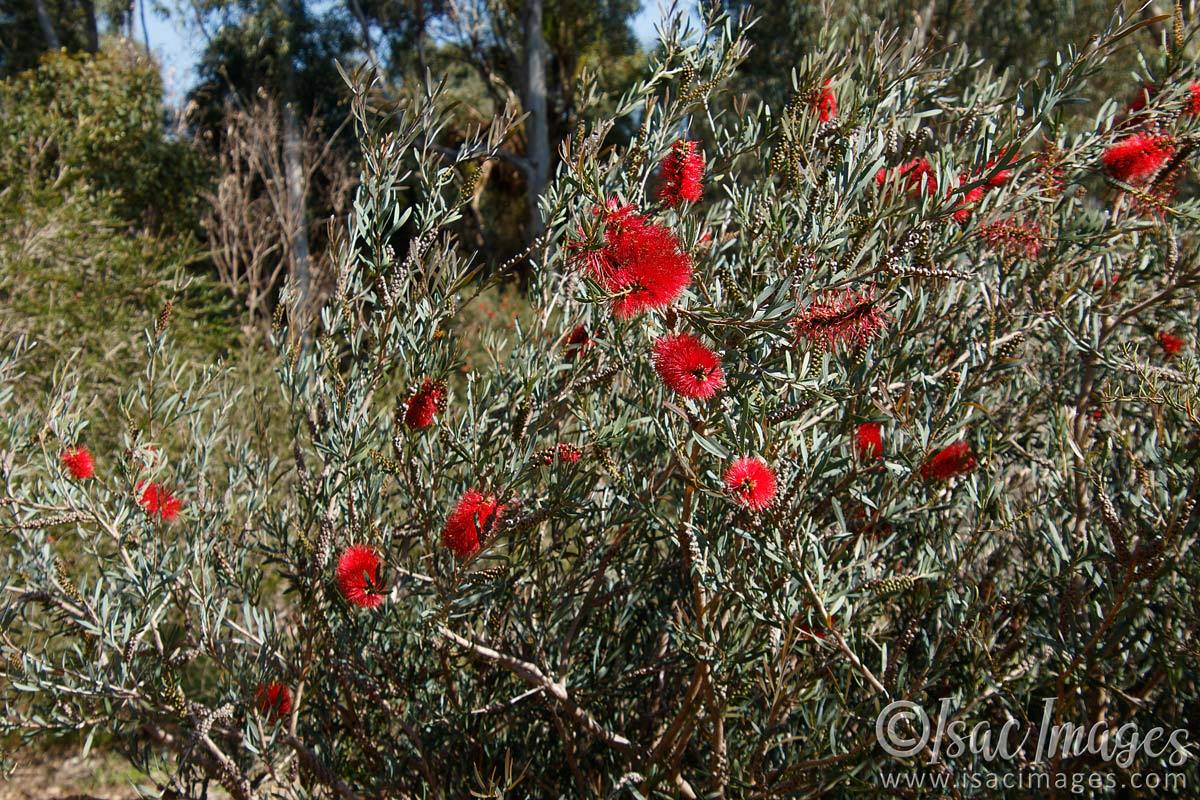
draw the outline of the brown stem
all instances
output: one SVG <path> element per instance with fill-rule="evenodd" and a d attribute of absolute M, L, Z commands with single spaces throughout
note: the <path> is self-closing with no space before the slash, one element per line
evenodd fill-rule
<path fill-rule="evenodd" d="M 490 647 L 458 635 L 444 626 L 439 626 L 438 632 L 441 636 L 462 647 L 478 658 L 498 664 L 511 672 L 531 686 L 540 687 L 557 700 L 580 727 L 616 749 L 627 753 L 634 750 L 633 744 L 626 737 L 605 728 L 590 714 L 575 703 L 561 682 L 554 681 L 547 676 L 535 665 L 500 652 Z"/>

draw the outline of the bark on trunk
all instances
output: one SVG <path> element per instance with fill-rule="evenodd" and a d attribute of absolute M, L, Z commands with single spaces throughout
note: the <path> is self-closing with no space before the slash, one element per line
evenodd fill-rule
<path fill-rule="evenodd" d="M 425 44 L 427 24 L 426 6 L 423 0 L 418 0 L 415 4 L 417 20 L 416 21 L 416 47 L 419 73 L 418 74 L 422 76 L 426 74 L 427 68 Z"/>
<path fill-rule="evenodd" d="M 56 50 L 61 47 L 61 43 L 45 4 L 45 0 L 35 0 L 35 5 L 39 23 L 48 46 L 51 50 Z"/>
<path fill-rule="evenodd" d="M 525 35 L 525 87 L 524 110 L 528 115 L 525 125 L 526 130 L 528 171 L 526 176 L 528 185 L 529 234 L 530 240 L 542 234 L 544 228 L 538 206 L 538 202 L 548 183 L 550 171 L 550 151 L 546 72 L 546 45 L 543 33 L 543 0 L 526 0 L 524 17 Z"/>
<path fill-rule="evenodd" d="M 297 289 L 296 310 L 302 313 L 307 309 L 311 293 L 311 281 L 309 259 L 309 245 L 306 220 L 306 194 L 301 133 L 294 103 L 286 102 L 282 112 L 283 134 L 283 154 L 288 207 L 288 224 L 292 227 L 290 239 L 292 280 Z"/>
<path fill-rule="evenodd" d="M 370 62 L 382 79 L 384 73 L 383 65 L 374 47 L 370 30 L 369 22 L 366 17 L 359 0 L 348 0 L 348 7 L 359 27 L 363 45 Z"/>
<path fill-rule="evenodd" d="M 285 0 L 280 7 L 285 13 L 282 33 L 288 44 L 286 53 L 282 55 L 280 63 L 283 100 L 281 117 L 283 142 L 282 151 L 287 209 L 287 223 L 289 227 L 290 277 L 296 291 L 295 304 L 289 311 L 307 327 L 307 320 L 312 294 L 306 200 L 307 192 L 302 135 L 297 110 L 298 86 L 291 54 L 298 48 L 296 21 L 303 17 L 302 0 Z"/>
<path fill-rule="evenodd" d="M 141 0 L 139 7 L 140 21 L 143 33 L 143 40 L 145 48 L 148 54 L 151 49 L 145 12 L 146 8 L 146 0 Z"/>
<path fill-rule="evenodd" d="M 87 40 L 87 49 L 89 53 L 96 53 L 99 49 L 98 26 L 94 0 L 80 0 L 80 5 L 83 12 L 85 23 L 85 29 Z"/>

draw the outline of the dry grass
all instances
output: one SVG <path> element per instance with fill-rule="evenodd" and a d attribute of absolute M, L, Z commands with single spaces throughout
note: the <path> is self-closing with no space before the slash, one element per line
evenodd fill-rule
<path fill-rule="evenodd" d="M 51 749 L 19 751 L 15 757 L 18 767 L 8 780 L 0 780 L 0 800 L 135 800 L 139 797 L 136 785 L 153 785 L 147 776 L 131 766 L 121 756 L 95 748 L 85 759 L 78 747 L 56 747 Z M 227 800 L 228 794 L 214 785 L 208 793 L 209 800 Z"/>

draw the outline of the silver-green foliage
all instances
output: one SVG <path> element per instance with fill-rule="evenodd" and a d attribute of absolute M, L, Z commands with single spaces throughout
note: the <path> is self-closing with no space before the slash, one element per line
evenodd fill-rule
<path fill-rule="evenodd" d="M 87 439 L 69 377 L 44 407 L 2 394 L 4 708 L 0 734 L 108 733 L 166 791 L 199 797 L 214 780 L 236 797 L 380 797 L 775 796 L 872 793 L 879 769 L 899 767 L 875 745 L 875 716 L 890 699 L 953 703 L 976 719 L 1036 721 L 1048 696 L 1067 720 L 1195 728 L 1196 674 L 1196 364 L 1190 350 L 1165 364 L 1153 333 L 1187 333 L 1196 316 L 1198 202 L 1187 182 L 1157 217 L 1099 172 L 1101 151 L 1126 134 L 1112 100 L 1090 121 L 1068 115 L 1112 51 L 1140 31 L 1122 19 L 1028 85 L 1016 86 L 973 65 L 968 54 L 915 52 L 902 36 L 827 33 L 823 51 L 800 55 L 788 108 L 753 107 L 721 92 L 745 53 L 739 22 L 712 12 L 697 32 L 671 22 L 652 73 L 616 103 L 641 131 L 627 150 L 605 143 L 611 120 L 582 123 L 542 204 L 548 233 L 528 250 L 530 316 L 477 342 L 463 342 L 456 321 L 474 297 L 518 263 L 481 277 L 479 263 L 446 233 L 471 195 L 472 166 L 512 144 L 510 114 L 452 148 L 439 143 L 441 87 L 429 85 L 384 102 L 366 73 L 348 75 L 364 153 L 362 184 L 341 246 L 338 289 L 315 325 L 277 325 L 287 441 L 264 439 L 279 419 L 231 430 L 232 404 L 275 407 L 235 395 L 216 373 L 194 381 L 171 367 L 169 323 L 147 335 L 147 372 L 129 387 L 127 453 L 101 453 L 99 479 L 73 483 L 56 464 L 60 448 Z M 609 197 L 637 205 L 673 230 L 695 261 L 695 281 L 670 312 L 617 321 L 602 290 L 580 274 L 568 243 L 591 237 Z M 789 321 L 826 288 L 873 288 L 891 323 L 867 348 L 825 351 L 796 340 Z M 671 327 L 692 331 L 721 352 L 728 386 L 708 403 L 670 396 L 648 358 L 652 341 Z M 1171 40 L 1146 78 L 1164 87 L 1146 111 L 1193 161 L 1198 119 L 1182 114 L 1190 39 Z M 479 555 L 461 561 L 440 545 L 439 532 L 458 497 L 472 487 L 497 495 L 509 509 Z M 708 161 L 704 202 L 671 210 L 654 201 L 656 164 L 680 135 L 702 140 Z M 372 612 L 347 605 L 332 577 L 339 552 L 359 542 L 384 554 L 387 602 Z M 743 454 L 760 454 L 779 475 L 778 502 L 758 515 L 739 509 L 722 488 L 721 471 Z M 448 379 L 452 397 L 432 429 L 411 432 L 401 422 L 407 393 L 426 377 Z M 958 439 L 971 443 L 980 468 L 946 483 L 921 480 L 920 467 L 933 450 Z M 1039 254 L 1003 252 L 979 234 L 985 224 L 1013 218 L 1040 226 Z M 137 505 L 139 481 L 163 480 L 188 501 L 178 523 L 151 520 Z M 874 176 L 924 154 L 942 190 L 918 197 Z M 1003 153 L 1015 159 L 1012 176 L 959 221 L 952 214 Z M 294 710 L 278 722 L 256 709 L 255 688 L 273 680 L 291 687 Z M 884 459 L 856 460 L 852 433 L 865 420 L 883 423 Z M 821 125 L 805 99 L 830 77 L 840 106 L 836 120 Z M 575 325 L 586 325 L 594 344 L 573 358 L 561 346 Z M 578 464 L 542 457 L 558 441 L 584 450 Z M 168 429 L 194 443 L 183 453 L 153 449 Z M 1084 757 L 1048 765 L 1066 773 L 1096 768 Z M 15 381 L 22 344 L 2 365 Z M 486 354 L 465 370 L 464 350 Z"/>

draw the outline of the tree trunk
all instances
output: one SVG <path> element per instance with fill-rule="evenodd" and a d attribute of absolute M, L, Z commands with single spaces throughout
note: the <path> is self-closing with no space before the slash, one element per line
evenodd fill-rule
<path fill-rule="evenodd" d="M 384 78 L 384 67 L 373 45 L 369 23 L 358 0 L 348 0 L 348 6 L 351 14 L 359 26 L 362 43 L 371 64 L 375 69 L 380 78 Z"/>
<path fill-rule="evenodd" d="M 550 151 L 546 72 L 546 45 L 543 33 L 543 0 L 526 0 L 524 17 L 525 51 L 525 87 L 524 110 L 528 116 L 525 123 L 528 170 L 526 175 L 527 181 L 529 216 L 528 232 L 530 240 L 542 234 L 544 228 L 538 206 L 538 202 L 548 183 L 550 171 Z"/>
<path fill-rule="evenodd" d="M 143 32 L 143 40 L 145 49 L 148 55 L 150 53 L 151 49 L 145 12 L 146 8 L 146 0 L 141 0 L 139 7 L 140 21 Z"/>
<path fill-rule="evenodd" d="M 85 29 L 87 40 L 87 49 L 89 53 L 94 53 L 98 52 L 99 48 L 98 25 L 94 0 L 80 0 L 80 6 L 83 12 L 85 24 Z"/>
<path fill-rule="evenodd" d="M 418 0 L 414 3 L 416 14 L 416 47 L 419 75 L 424 76 L 427 70 L 427 66 L 425 44 L 427 25 L 427 17 L 425 4 L 425 0 Z"/>
<path fill-rule="evenodd" d="M 40 26 L 49 48 L 53 50 L 57 50 L 61 48 L 61 43 L 54 28 L 52 21 L 45 4 L 45 0 L 35 0 L 36 11 Z"/>
<path fill-rule="evenodd" d="M 288 224 L 292 227 L 290 239 L 292 281 L 297 290 L 296 310 L 303 314 L 307 308 L 311 293 L 311 284 L 305 198 L 306 193 L 301 134 L 294 103 L 289 101 L 284 104 L 282 112 L 283 134 L 283 153 L 288 209 Z"/>
<path fill-rule="evenodd" d="M 298 45 L 297 21 L 303 17 L 303 0 L 282 0 L 278 6 L 283 15 L 281 35 L 287 43 L 286 51 L 282 55 L 279 63 L 282 95 L 282 151 L 286 198 L 286 208 L 290 254 L 289 275 L 296 292 L 293 307 L 288 311 L 307 328 L 307 316 L 312 295 L 306 201 L 307 190 L 302 137 L 297 111 L 298 88 L 292 54 L 296 52 Z"/>

